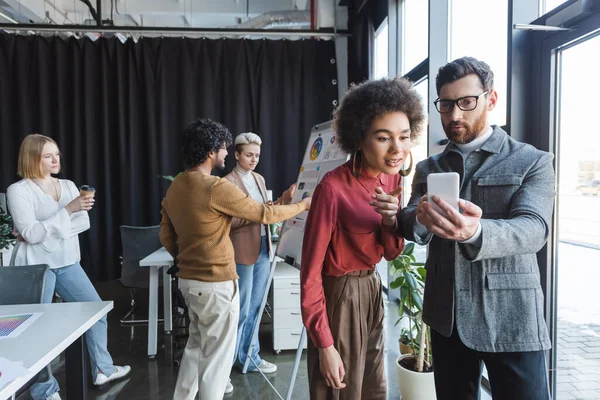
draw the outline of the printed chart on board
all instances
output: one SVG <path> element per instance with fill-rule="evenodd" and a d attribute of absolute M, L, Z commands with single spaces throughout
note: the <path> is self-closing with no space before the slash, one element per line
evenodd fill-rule
<path fill-rule="evenodd" d="M 309 139 L 299 173 L 293 202 L 297 202 L 306 197 L 312 196 L 317 185 L 327 173 L 345 162 L 348 158 L 348 154 L 342 151 L 336 141 L 336 137 L 329 121 L 314 127 Z M 299 265 L 302 240 L 307 212 L 304 212 L 284 223 L 277 251 L 277 255 L 285 259 L 287 255 L 295 260 L 294 264 Z"/>

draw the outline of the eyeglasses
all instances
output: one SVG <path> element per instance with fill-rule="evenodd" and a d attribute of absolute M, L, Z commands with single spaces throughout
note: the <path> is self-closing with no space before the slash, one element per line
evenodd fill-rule
<path fill-rule="evenodd" d="M 451 113 L 454 109 L 455 103 L 461 111 L 472 111 L 477 107 L 479 98 L 483 95 L 488 93 L 489 89 L 477 96 L 466 96 L 459 98 L 455 100 L 443 99 L 438 99 L 434 101 L 434 104 L 439 113 L 444 114 Z"/>

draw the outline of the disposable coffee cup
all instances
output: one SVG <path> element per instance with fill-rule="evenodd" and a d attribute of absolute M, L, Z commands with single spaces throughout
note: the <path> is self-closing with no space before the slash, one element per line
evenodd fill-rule
<path fill-rule="evenodd" d="M 88 185 L 82 185 L 80 188 L 80 196 L 93 195 L 94 197 L 96 189 Z"/>

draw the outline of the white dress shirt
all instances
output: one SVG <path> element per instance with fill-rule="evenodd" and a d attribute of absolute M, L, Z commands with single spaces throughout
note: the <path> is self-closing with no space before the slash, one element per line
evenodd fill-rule
<path fill-rule="evenodd" d="M 12 216 L 15 228 L 26 242 L 18 242 L 16 248 L 15 265 L 47 264 L 52 268 L 58 268 L 74 264 L 80 261 L 80 251 L 78 234 L 88 229 L 90 225 L 88 213 L 84 211 L 69 214 L 65 207 L 74 199 L 79 196 L 79 191 L 72 181 L 59 179 L 61 191 L 59 201 L 55 200 L 29 179 L 22 180 L 10 185 L 7 191 L 8 208 Z"/>

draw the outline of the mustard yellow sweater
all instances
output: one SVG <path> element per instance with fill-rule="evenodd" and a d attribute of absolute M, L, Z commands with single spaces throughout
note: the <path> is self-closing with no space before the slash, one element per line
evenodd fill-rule
<path fill-rule="evenodd" d="M 173 181 L 162 203 L 162 218 L 160 226 L 160 240 L 171 255 L 177 259 L 180 270 L 178 274 L 179 278 L 216 282 L 238 279 L 234 257 L 234 249 L 229 236 L 233 216 L 238 218 L 264 224 L 274 223 L 288 219 L 306 210 L 303 203 L 287 205 L 270 206 L 256 202 L 228 180 L 195 171 L 186 171 Z"/>

